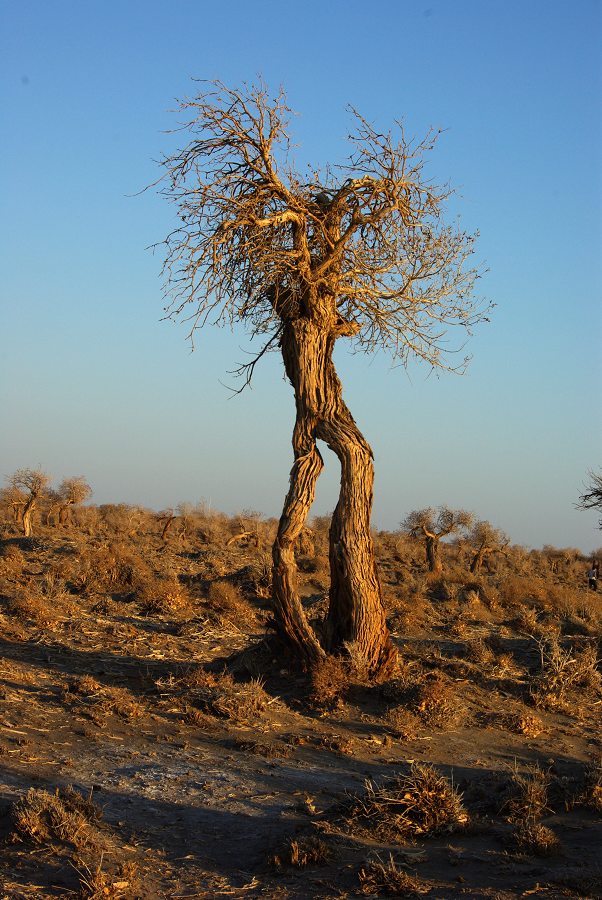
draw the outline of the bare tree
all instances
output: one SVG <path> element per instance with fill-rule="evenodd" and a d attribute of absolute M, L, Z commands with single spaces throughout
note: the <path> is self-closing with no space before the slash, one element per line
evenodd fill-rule
<path fill-rule="evenodd" d="M 503 552 L 509 543 L 509 537 L 501 530 L 496 528 L 487 521 L 477 521 L 473 526 L 468 537 L 475 551 L 469 567 L 472 573 L 477 574 L 481 571 L 482 565 L 486 556 L 496 552 Z"/>
<path fill-rule="evenodd" d="M 10 485 L 0 490 L 0 501 L 4 507 L 10 507 L 14 523 L 21 523 L 22 511 L 26 503 L 27 497 L 26 493 L 22 490 L 16 487 Z"/>
<path fill-rule="evenodd" d="M 586 491 L 579 497 L 579 501 L 575 507 L 582 510 L 591 509 L 596 509 L 602 512 L 602 470 L 599 474 L 592 471 L 588 473 L 589 483 L 585 485 Z M 602 529 L 602 518 L 599 519 L 599 528 Z"/>
<path fill-rule="evenodd" d="M 53 501 L 51 507 L 51 513 L 54 509 L 59 524 L 63 525 L 67 523 L 71 509 L 84 503 L 92 496 L 92 488 L 83 476 L 73 476 L 62 480 L 57 490 L 53 494 Z"/>
<path fill-rule="evenodd" d="M 25 536 L 30 537 L 33 533 L 33 514 L 38 503 L 43 497 L 50 481 L 49 476 L 42 471 L 25 468 L 16 471 L 9 479 L 9 490 L 22 493 L 23 499 L 18 508 L 19 520 Z"/>
<path fill-rule="evenodd" d="M 352 109 L 355 129 L 350 138 L 351 154 L 344 166 L 300 172 L 292 161 L 288 128 L 289 111 L 283 92 L 272 98 L 263 85 L 232 89 L 218 82 L 204 84 L 199 95 L 180 104 L 189 141 L 185 147 L 164 159 L 161 192 L 176 205 L 180 224 L 166 237 L 164 271 L 168 315 L 185 315 L 193 332 L 204 325 L 244 323 L 263 344 L 250 361 L 236 370 L 248 385 L 258 360 L 269 350 L 279 349 L 295 395 L 294 464 L 273 550 L 273 602 L 277 626 L 304 664 L 312 665 L 329 652 L 352 650 L 371 673 L 384 672 L 396 658 L 386 626 L 370 528 L 373 487 L 372 451 L 345 404 L 332 356 L 337 339 L 350 338 L 355 349 L 369 353 L 382 347 L 403 363 L 416 356 L 435 368 L 463 369 L 466 360 L 450 365 L 445 337 L 450 328 L 464 333 L 486 317 L 487 308 L 472 299 L 476 270 L 468 266 L 475 237 L 443 221 L 443 207 L 451 192 L 448 187 L 437 188 L 424 176 L 424 160 L 437 136 L 434 132 L 417 142 L 407 140 L 399 124 L 394 134 L 381 132 Z M 297 592 L 294 548 L 310 509 L 323 463 L 316 441 L 321 438 L 341 461 L 341 489 L 330 527 L 330 600 L 323 647 L 308 623 Z"/>
<path fill-rule="evenodd" d="M 424 536 L 426 556 L 429 572 L 440 572 L 442 568 L 440 553 L 440 542 L 442 538 L 457 533 L 470 527 L 473 520 L 473 514 L 464 510 L 453 510 L 444 505 L 435 509 L 431 507 L 409 513 L 400 526 L 414 536 Z"/>

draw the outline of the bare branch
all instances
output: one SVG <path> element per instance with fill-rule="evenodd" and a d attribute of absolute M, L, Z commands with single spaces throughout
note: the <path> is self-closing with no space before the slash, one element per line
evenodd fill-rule
<path fill-rule="evenodd" d="M 233 89 L 216 82 L 203 84 L 200 94 L 179 104 L 187 119 L 179 128 L 191 138 L 184 148 L 163 160 L 159 191 L 175 206 L 179 222 L 163 243 L 165 258 L 163 270 L 168 316 L 181 316 L 190 322 L 190 334 L 208 324 L 231 325 L 242 321 L 252 335 L 275 335 L 283 323 L 303 317 L 312 319 L 336 337 L 349 336 L 356 350 L 371 352 L 382 347 L 404 364 L 416 356 L 435 368 L 463 370 L 467 359 L 455 362 L 453 354 L 464 342 L 449 343 L 449 331 L 469 333 L 474 325 L 486 319 L 490 307 L 472 296 L 480 271 L 470 264 L 476 236 L 444 221 L 445 204 L 452 193 L 448 185 L 434 186 L 425 175 L 424 164 L 439 134 L 431 131 L 420 141 L 408 140 L 399 122 L 392 132 L 382 133 L 353 109 L 355 129 L 349 137 L 350 154 L 345 164 L 302 180 L 291 157 L 288 131 L 290 114 L 282 91 L 273 98 L 263 84 Z M 238 374 L 249 375 L 249 367 L 243 366 Z"/>

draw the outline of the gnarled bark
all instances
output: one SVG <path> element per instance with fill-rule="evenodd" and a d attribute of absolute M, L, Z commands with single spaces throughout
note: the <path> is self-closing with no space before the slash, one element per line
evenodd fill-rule
<path fill-rule="evenodd" d="M 348 651 L 374 675 L 387 673 L 397 658 L 387 630 L 370 529 L 373 483 L 372 452 L 342 398 L 342 390 L 332 359 L 337 332 L 307 318 L 300 318 L 285 325 L 281 340 L 284 365 L 295 392 L 297 414 L 293 440 L 295 459 L 290 479 L 290 485 L 273 550 L 274 568 L 273 580 L 276 621 L 280 631 L 295 647 L 301 659 L 310 664 L 324 657 L 324 650 L 306 619 L 296 590 L 296 566 L 293 549 L 294 543 L 301 532 L 314 499 L 316 482 L 324 465 L 315 440 L 323 439 L 337 456 L 341 465 L 341 489 L 330 530 L 330 602 L 324 639 L 326 649 L 333 652 Z"/>

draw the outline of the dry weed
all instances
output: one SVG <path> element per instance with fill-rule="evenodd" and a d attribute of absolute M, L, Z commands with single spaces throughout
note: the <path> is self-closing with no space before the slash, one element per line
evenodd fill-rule
<path fill-rule="evenodd" d="M 465 826 L 468 821 L 468 815 L 462 804 L 462 797 L 450 782 L 432 766 L 425 764 L 414 764 L 408 775 L 398 777 L 378 787 L 371 781 L 366 782 L 364 793 L 353 798 L 343 820 L 350 832 L 357 831 L 385 841 L 393 842 L 410 837 L 452 830 Z"/>
<path fill-rule="evenodd" d="M 14 597 L 9 598 L 7 605 L 8 612 L 23 622 L 30 623 L 38 627 L 42 627 L 51 629 L 56 627 L 62 619 L 68 617 L 73 611 L 71 604 L 62 602 L 57 598 L 49 598 L 34 589 L 27 588 L 18 590 Z"/>
<path fill-rule="evenodd" d="M 419 685 L 416 689 L 411 704 L 411 708 L 422 720 L 426 725 L 444 730 L 457 726 L 466 719 L 466 710 L 462 706 L 456 692 L 452 686 L 440 678 L 436 678 Z"/>
<path fill-rule="evenodd" d="M 213 614 L 213 618 L 219 622 L 226 621 L 237 627 L 247 629 L 249 625 L 255 622 L 256 618 L 255 611 L 243 596 L 238 588 L 231 582 L 226 580 L 215 581 L 210 585 L 204 606 Z"/>
<path fill-rule="evenodd" d="M 544 730 L 544 726 L 542 720 L 537 716 L 524 713 L 511 713 L 499 717 L 499 723 L 510 732 L 523 735 L 530 738 L 538 737 Z"/>
<path fill-rule="evenodd" d="M 545 636 L 536 641 L 539 654 L 539 668 L 531 677 L 529 685 L 529 693 L 534 705 L 550 709 L 559 709 L 569 713 L 575 709 L 567 700 L 572 691 L 580 687 L 580 696 L 596 694 L 602 690 L 602 679 L 598 668 L 599 662 L 596 647 L 592 641 L 577 651 L 573 646 L 563 646 L 556 636 Z"/>
<path fill-rule="evenodd" d="M 350 676 L 349 662 L 341 657 L 333 656 L 328 656 L 312 667 L 311 674 L 310 703 L 317 707 L 334 707 L 339 703 L 349 684 Z"/>
<path fill-rule="evenodd" d="M 534 822 L 541 818 L 545 813 L 550 811 L 547 806 L 548 796 L 549 777 L 547 773 L 540 769 L 537 764 L 526 769 L 521 773 L 515 765 L 512 772 L 511 795 L 504 805 L 508 820 L 515 825 L 527 822 Z"/>
<path fill-rule="evenodd" d="M 20 577 L 26 564 L 26 559 L 21 551 L 17 546 L 10 545 L 3 545 L 0 552 L 0 577 L 15 579 Z"/>
<path fill-rule="evenodd" d="M 322 839 L 314 835 L 310 835 L 296 839 L 290 839 L 280 851 L 272 856 L 271 861 L 272 865 L 277 868 L 288 866 L 299 868 L 304 868 L 310 865 L 317 866 L 328 864 L 332 856 L 332 848 Z"/>
<path fill-rule="evenodd" d="M 406 896 L 418 896 L 429 892 L 430 886 L 419 878 L 410 874 L 398 865 L 390 853 L 388 862 L 384 863 L 376 853 L 358 872 L 358 876 L 362 894 L 367 895 Z"/>
<path fill-rule="evenodd" d="M 583 789 L 576 799 L 577 803 L 590 809 L 602 815 L 602 757 L 599 757 L 590 764 L 586 770 L 585 775 L 585 784 Z"/>
<path fill-rule="evenodd" d="M 185 685 L 190 688 L 189 699 L 195 706 L 205 713 L 234 722 L 252 724 L 260 718 L 272 701 L 264 690 L 262 678 L 253 678 L 246 682 L 237 683 L 229 673 L 216 675 L 200 668 L 184 678 Z"/>
<path fill-rule="evenodd" d="M 190 609 L 189 599 L 183 586 L 175 579 L 156 579 L 155 581 L 145 583 L 136 593 L 136 599 L 140 605 L 140 612 L 144 615 L 171 615 L 184 612 Z"/>
<path fill-rule="evenodd" d="M 126 720 L 133 720 L 141 717 L 144 712 L 144 707 L 132 695 L 130 691 L 123 687 L 111 687 L 103 685 L 90 675 L 76 676 L 69 680 L 66 689 L 65 699 L 67 703 L 72 703 L 84 708 L 94 721 L 100 721 L 111 714 L 115 714 Z"/>
<path fill-rule="evenodd" d="M 551 812 L 548 806 L 548 796 L 549 776 L 536 765 L 528 768 L 522 773 L 515 767 L 512 777 L 512 794 L 505 804 L 508 821 L 512 824 L 511 844 L 520 852 L 542 856 L 549 856 L 558 853 L 560 849 L 560 843 L 554 832 L 539 821 L 546 813 Z"/>
<path fill-rule="evenodd" d="M 12 842 L 24 841 L 39 845 L 46 845 L 59 842 L 80 850 L 96 846 L 96 839 L 90 827 L 91 823 L 97 823 L 101 817 L 100 809 L 91 801 L 70 787 L 58 789 L 52 794 L 46 791 L 32 788 L 14 804 L 11 810 L 12 833 L 11 838 Z"/>
<path fill-rule="evenodd" d="M 515 828 L 512 835 L 512 843 L 520 853 L 530 854 L 542 857 L 557 855 L 561 849 L 560 841 L 552 829 L 538 822 L 526 821 L 518 824 Z"/>

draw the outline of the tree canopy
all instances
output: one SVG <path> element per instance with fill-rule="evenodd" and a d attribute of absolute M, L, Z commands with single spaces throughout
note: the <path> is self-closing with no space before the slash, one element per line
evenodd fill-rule
<path fill-rule="evenodd" d="M 458 347 L 446 343 L 450 327 L 467 330 L 487 316 L 489 305 L 476 301 L 473 291 L 478 269 L 470 264 L 475 236 L 444 220 L 443 212 L 452 189 L 431 183 L 424 172 L 425 158 L 439 135 L 431 131 L 421 140 L 407 139 L 401 122 L 384 134 L 352 108 L 353 129 L 348 138 L 348 157 L 342 165 L 298 172 L 293 158 L 289 136 L 290 112 L 283 92 L 272 98 L 264 85 L 230 89 L 220 82 L 203 82 L 200 94 L 179 104 L 187 118 L 180 129 L 192 137 L 183 149 L 164 159 L 160 190 L 177 208 L 179 223 L 166 239 L 165 288 L 169 315 L 187 314 L 193 331 L 202 325 L 245 323 L 253 335 L 267 335 L 266 345 L 272 347 L 284 321 L 304 316 L 319 319 L 333 315 L 323 302 L 324 294 L 336 298 L 337 327 L 353 340 L 355 348 L 369 353 L 380 347 L 405 364 L 414 355 L 434 367 L 463 369 L 467 358 L 454 359 Z"/>

